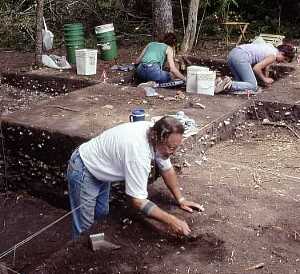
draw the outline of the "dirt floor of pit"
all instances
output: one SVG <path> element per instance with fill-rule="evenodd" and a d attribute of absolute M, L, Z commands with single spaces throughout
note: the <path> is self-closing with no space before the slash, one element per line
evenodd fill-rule
<path fill-rule="evenodd" d="M 38 231 L 55 221 L 66 213 L 64 210 L 52 207 L 44 201 L 31 196 L 24 192 L 8 192 L 0 194 L 0 250 L 1 257 L 4 252 L 9 250 L 14 245 L 21 242 Z M 27 273 L 28 268 L 37 263 L 41 264 L 49 255 L 63 247 L 70 239 L 71 235 L 70 227 L 71 223 L 69 218 L 65 218 L 60 222 L 51 227 L 47 230 L 37 235 L 26 244 L 21 246 L 0 260 L 1 263 L 5 262 L 7 266 L 11 267 L 12 269 L 16 268 L 19 273 Z"/>
<path fill-rule="evenodd" d="M 187 161 L 180 177 L 181 186 L 186 197 L 198 201 L 206 207 L 205 213 L 185 213 L 177 208 L 162 182 L 158 181 L 151 190 L 151 199 L 166 209 L 187 220 L 192 228 L 195 239 L 179 239 L 156 232 L 146 226 L 136 217 L 130 215 L 127 208 L 112 208 L 115 219 L 109 219 L 108 223 L 95 226 L 93 232 L 104 231 L 108 240 L 121 245 L 121 249 L 112 252 L 102 251 L 92 252 L 89 247 L 87 235 L 75 244 L 70 244 L 52 256 L 42 265 L 32 269 L 30 273 L 161 273 L 169 274 L 178 273 L 248 273 L 247 269 L 260 264 L 259 273 L 298 273 L 300 268 L 300 213 L 299 208 L 300 194 L 299 178 L 300 171 L 299 162 L 300 142 L 290 130 L 259 125 L 248 121 L 236 134 L 236 138 L 220 143 L 208 150 L 206 154 L 201 153 L 202 147 L 182 147 L 181 152 Z"/>

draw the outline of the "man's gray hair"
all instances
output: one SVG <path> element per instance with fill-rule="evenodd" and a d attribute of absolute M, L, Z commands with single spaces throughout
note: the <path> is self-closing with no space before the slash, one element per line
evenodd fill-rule
<path fill-rule="evenodd" d="M 153 127 L 151 127 L 148 133 L 148 137 L 150 142 L 153 144 L 157 144 L 162 143 L 166 140 L 167 140 L 170 135 L 174 133 L 183 134 L 184 132 L 184 127 L 180 121 L 173 117 L 169 116 L 165 116 L 159 120 L 155 123 Z"/>

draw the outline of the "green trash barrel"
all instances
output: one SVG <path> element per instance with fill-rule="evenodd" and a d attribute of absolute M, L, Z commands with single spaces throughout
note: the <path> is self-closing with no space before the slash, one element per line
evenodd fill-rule
<path fill-rule="evenodd" d="M 117 46 L 115 33 L 113 24 L 104 24 L 106 25 L 95 26 L 95 31 L 97 39 L 97 46 L 99 47 L 100 57 L 103 60 L 112 60 L 116 58 L 118 54 L 117 51 Z"/>
<path fill-rule="evenodd" d="M 75 23 L 71 24 L 65 24 L 64 27 L 64 38 L 66 47 L 67 55 L 67 59 L 70 64 L 75 64 L 76 62 L 75 50 L 85 48 L 84 28 L 82 23 Z"/>

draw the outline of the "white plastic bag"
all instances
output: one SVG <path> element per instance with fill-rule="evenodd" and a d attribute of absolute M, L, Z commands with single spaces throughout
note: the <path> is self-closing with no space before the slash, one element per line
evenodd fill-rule
<path fill-rule="evenodd" d="M 45 19 L 43 16 L 44 29 L 42 30 L 43 44 L 44 49 L 47 51 L 51 49 L 52 49 L 53 45 L 53 40 L 54 36 L 52 32 L 48 30 L 45 20 Z"/>
<path fill-rule="evenodd" d="M 43 54 L 42 57 L 42 62 L 45 66 L 56 69 L 71 69 L 71 66 L 67 61 L 65 56 L 49 55 L 50 56 Z"/>

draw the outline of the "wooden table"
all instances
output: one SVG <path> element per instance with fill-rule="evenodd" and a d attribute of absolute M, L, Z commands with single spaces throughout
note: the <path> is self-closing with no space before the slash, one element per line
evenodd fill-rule
<path fill-rule="evenodd" d="M 245 35 L 248 25 L 251 23 L 245 22 L 225 22 L 221 24 L 224 25 L 224 26 L 226 30 L 226 43 L 228 46 L 229 42 L 229 29 L 234 27 L 239 28 L 240 32 L 240 35 L 237 42 L 236 41 L 236 45 L 237 45 L 242 41 L 243 37 L 245 41 L 246 39 Z"/>

